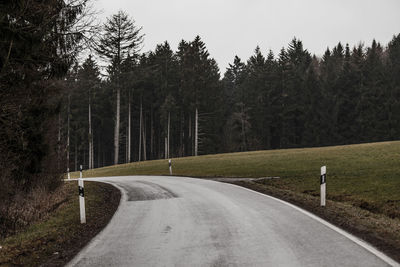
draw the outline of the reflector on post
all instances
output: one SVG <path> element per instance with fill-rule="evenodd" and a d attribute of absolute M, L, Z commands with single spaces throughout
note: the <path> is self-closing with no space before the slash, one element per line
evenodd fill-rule
<path fill-rule="evenodd" d="M 322 166 L 321 169 L 320 183 L 321 187 L 320 189 L 321 201 L 321 206 L 325 206 L 326 204 L 326 166 Z"/>
<path fill-rule="evenodd" d="M 82 224 L 85 223 L 86 223 L 85 208 L 84 191 L 84 182 L 82 179 L 78 179 L 78 191 L 79 195 L 80 213 L 80 219 Z"/>

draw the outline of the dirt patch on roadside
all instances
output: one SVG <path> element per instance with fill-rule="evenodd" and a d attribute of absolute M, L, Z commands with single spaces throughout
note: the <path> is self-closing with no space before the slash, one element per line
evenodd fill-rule
<path fill-rule="evenodd" d="M 15 235 L 0 240 L 0 266 L 63 266 L 69 261 L 97 234 L 106 226 L 114 214 L 119 204 L 121 195 L 119 190 L 111 185 L 103 183 L 89 182 L 85 182 L 85 195 L 87 224 L 80 224 L 79 214 L 78 189 L 76 182 L 69 182 L 64 185 L 67 192 L 67 196 L 65 202 L 55 210 L 43 221 L 34 224 Z"/>
<path fill-rule="evenodd" d="M 400 220 L 397 218 L 393 219 L 381 214 L 374 213 L 362 208 L 356 207 L 348 203 L 328 200 L 325 208 L 319 206 L 320 200 L 318 196 L 307 194 L 296 193 L 292 191 L 281 189 L 268 185 L 262 183 L 262 181 L 237 181 L 231 183 L 241 186 L 284 200 L 302 208 L 314 214 L 366 241 L 395 260 L 400 262 Z"/>

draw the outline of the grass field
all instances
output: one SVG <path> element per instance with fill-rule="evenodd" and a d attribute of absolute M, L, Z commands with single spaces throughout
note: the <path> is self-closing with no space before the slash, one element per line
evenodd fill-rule
<path fill-rule="evenodd" d="M 250 177 L 248 178 L 277 176 L 281 178 L 264 181 L 268 185 L 279 188 L 315 196 L 319 194 L 319 184 L 320 166 L 327 165 L 327 199 L 349 203 L 371 211 L 385 214 L 390 217 L 400 218 L 400 141 L 393 142 L 386 142 L 315 148 L 291 149 L 233 153 L 180 158 L 172 159 L 174 175 L 197 177 Z M 149 161 L 124 164 L 101 168 L 89 171 L 84 171 L 84 177 L 131 175 L 169 175 L 167 160 Z M 73 173 L 71 177 L 77 177 L 78 173 Z"/>

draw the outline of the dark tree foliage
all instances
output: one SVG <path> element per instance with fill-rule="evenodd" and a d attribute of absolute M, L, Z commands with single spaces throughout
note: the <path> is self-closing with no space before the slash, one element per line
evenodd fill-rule
<path fill-rule="evenodd" d="M 321 146 L 398 139 L 400 132 L 400 83 L 399 78 L 400 36 L 395 36 L 386 48 L 374 41 L 369 48 L 361 44 L 353 48 L 339 43 L 331 49 L 327 49 L 322 58 L 311 55 L 303 46 L 302 42 L 295 38 L 275 56 L 270 50 L 265 57 L 260 48 L 256 48 L 253 55 L 245 62 L 236 56 L 221 80 L 217 64 L 210 56 L 203 41 L 198 36 L 192 41 L 181 41 L 175 53 L 166 42 L 157 46 L 154 51 L 143 54 L 138 58 L 126 58 L 121 61 L 122 88 L 132 89 L 132 132 L 131 157 L 134 161 L 139 160 L 139 146 L 142 160 L 165 158 L 168 144 L 170 157 L 194 155 L 195 137 L 195 109 L 199 114 L 199 154 L 281 148 Z M 93 126 L 103 135 L 95 150 L 112 151 L 112 134 L 109 129 L 113 124 L 110 98 L 116 62 L 108 66 L 109 78 L 101 87 L 97 112 L 101 113 L 102 120 L 108 120 L 108 124 Z M 127 143 L 123 133 L 127 126 L 127 102 L 124 96 L 121 104 L 122 138 L 120 144 L 120 162 L 126 162 Z M 111 155 L 100 158 L 98 166 L 112 164 Z M 140 105 L 143 113 L 142 124 L 144 128 L 140 132 Z M 78 157 L 86 163 L 86 154 Z M 168 132 L 170 137 L 167 143 Z"/>
<path fill-rule="evenodd" d="M 66 84 L 63 79 L 73 63 L 84 42 L 89 40 L 87 35 L 92 29 L 90 25 L 91 20 L 88 16 L 87 0 L 46 0 L 40 1 L 14 0 L 12 1 L 0 1 L 0 185 L 0 237 L 15 230 L 20 226 L 29 224 L 31 219 L 36 216 L 34 212 L 23 213 L 25 207 L 16 210 L 11 208 L 10 201 L 18 206 L 27 194 L 40 199 L 40 194 L 35 194 L 35 188 L 40 188 L 41 192 L 48 190 L 53 190 L 61 183 L 62 173 L 65 169 L 65 147 L 62 142 L 61 129 L 62 118 L 60 111 L 60 98 Z"/>
<path fill-rule="evenodd" d="M 0 111 L 0 173 L 1 183 L 11 186 L 3 191 L 13 195 L 17 188 L 29 189 L 33 184 L 41 182 L 46 186 L 54 187 L 60 181 L 52 175 L 46 173 L 57 173 L 54 165 L 57 161 L 48 156 L 55 154 L 56 146 L 57 127 L 50 127 L 57 124 L 57 120 L 53 114 L 57 114 L 58 105 L 57 96 L 61 85 L 55 80 L 64 76 L 77 55 L 79 45 L 84 37 L 82 29 L 77 28 L 80 21 L 85 11 L 86 0 L 66 1 L 57 0 L 35 1 L 17 0 L 15 1 L 1 1 L 0 6 Z M 44 182 L 46 176 L 53 176 Z M 0 194 L 2 198 L 6 194 Z"/>
<path fill-rule="evenodd" d="M 129 17 L 127 13 L 120 11 L 112 16 L 111 16 L 103 26 L 103 32 L 97 43 L 96 50 L 100 56 L 106 59 L 111 63 L 108 67 L 109 81 L 112 82 L 115 92 L 115 110 L 114 143 L 114 163 L 118 165 L 120 153 L 119 145 L 120 147 L 121 127 L 121 118 L 120 114 L 121 106 L 122 71 L 129 72 L 125 65 L 125 70 L 122 70 L 122 66 L 125 60 L 129 62 L 136 59 L 144 37 L 140 32 L 142 28 L 135 26 L 135 21 Z"/>
<path fill-rule="evenodd" d="M 69 104 L 70 132 L 70 149 L 71 170 L 78 170 L 78 165 L 81 164 L 87 165 L 87 158 L 82 156 L 83 154 L 88 155 L 88 113 L 89 99 L 91 103 L 92 123 L 95 127 L 92 127 L 94 143 L 98 142 L 107 127 L 101 128 L 99 126 L 107 126 L 112 128 L 113 123 L 107 123 L 107 119 L 109 112 L 103 108 L 110 106 L 109 101 L 110 98 L 103 95 L 104 91 L 100 78 L 99 68 L 90 54 L 89 57 L 85 60 L 81 66 L 75 65 L 73 69 L 67 74 L 67 80 L 69 89 L 63 97 L 64 106 L 63 111 L 65 115 L 68 111 L 67 105 Z M 98 156 L 98 147 L 95 146 Z M 62 124 L 67 125 L 67 120 Z"/>

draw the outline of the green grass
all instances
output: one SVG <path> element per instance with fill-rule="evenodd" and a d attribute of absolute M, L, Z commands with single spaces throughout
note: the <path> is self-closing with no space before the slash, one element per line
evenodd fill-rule
<path fill-rule="evenodd" d="M 327 195 L 328 199 L 344 202 L 349 202 L 357 206 L 376 212 L 385 214 L 391 217 L 400 217 L 400 141 L 316 148 L 290 149 L 221 154 L 171 159 L 173 163 L 173 175 L 199 177 L 261 177 L 278 176 L 282 179 L 275 179 L 265 182 L 275 187 L 312 195 L 319 195 L 319 184 L 320 166 L 327 165 Z M 131 175 L 169 175 L 167 159 L 118 165 L 83 172 L 85 177 Z M 72 175 L 77 177 L 77 172 Z"/>
<path fill-rule="evenodd" d="M 45 219 L 32 224 L 32 225 L 16 234 L 0 240 L 0 244 L 2 247 L 0 251 L 0 266 L 37 266 L 41 265 L 50 266 L 62 266 L 69 260 L 97 233 L 105 226 L 113 214 L 119 202 L 119 191 L 111 186 L 106 184 L 96 183 L 85 183 L 85 196 L 87 223 L 81 225 L 80 220 L 77 181 L 65 183 L 63 190 L 66 190 L 66 201 Z"/>

